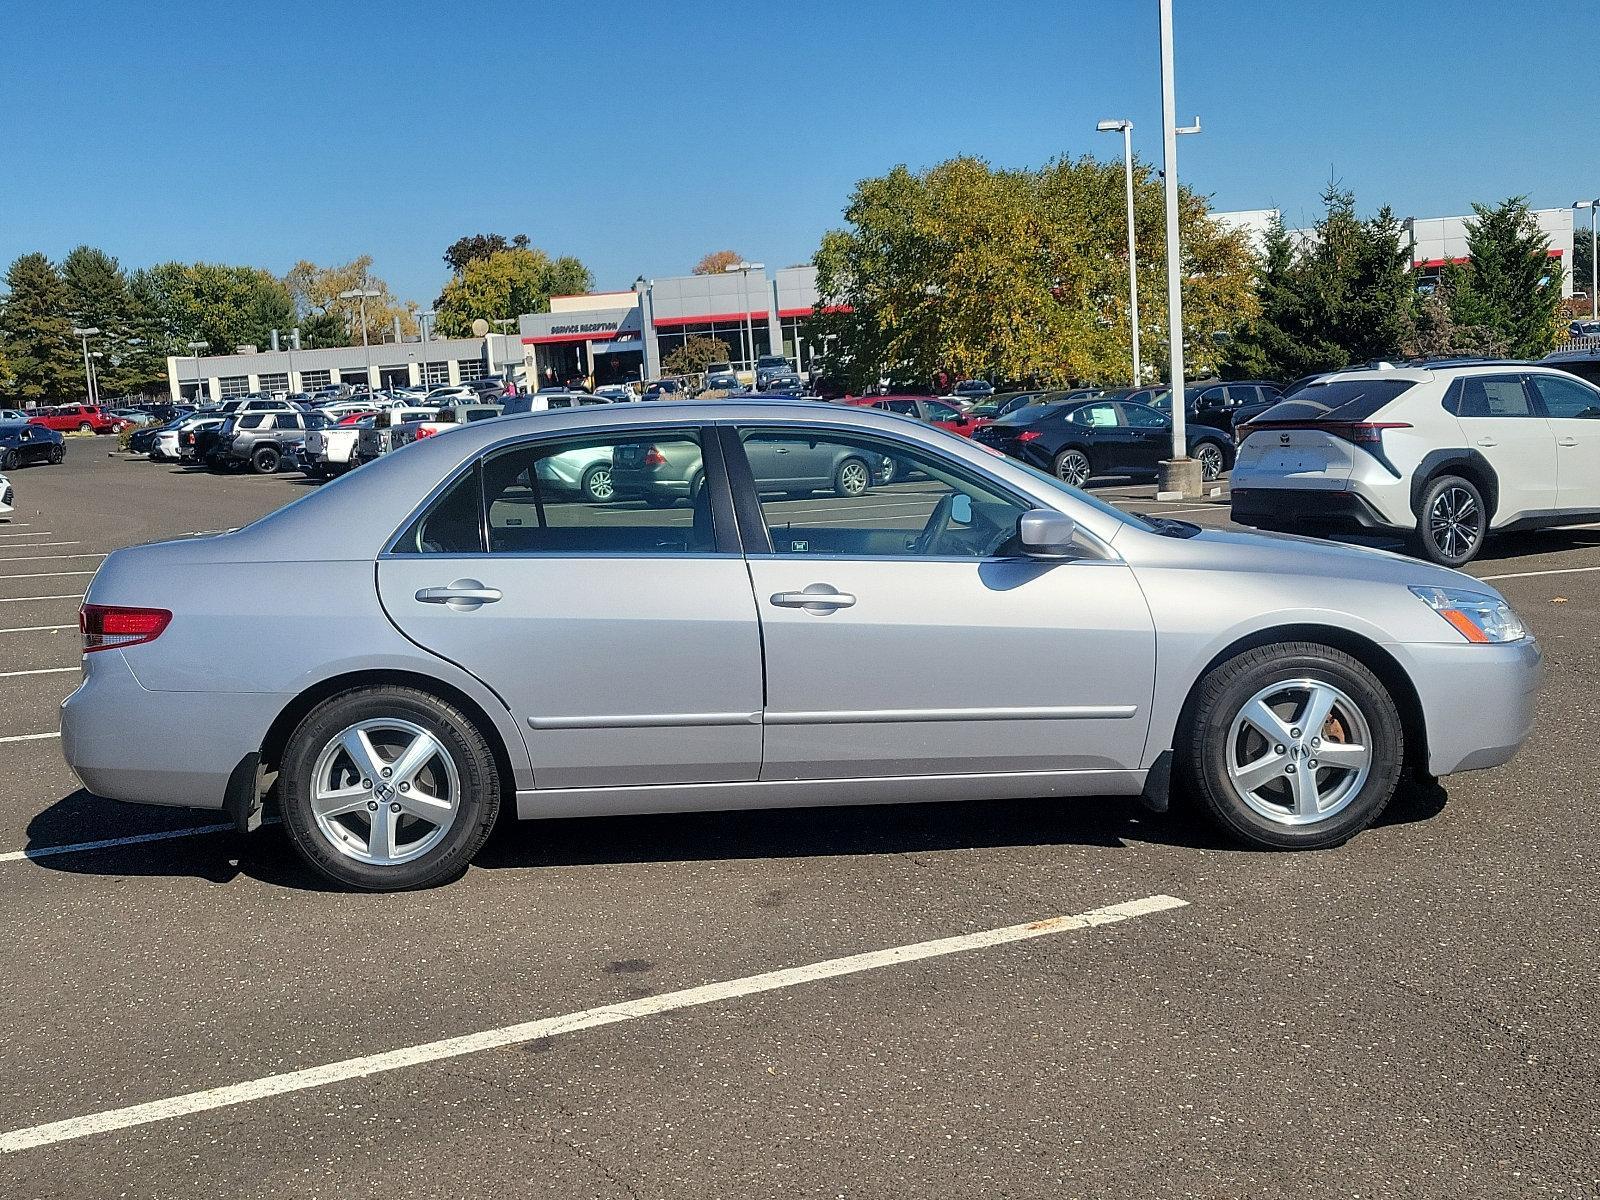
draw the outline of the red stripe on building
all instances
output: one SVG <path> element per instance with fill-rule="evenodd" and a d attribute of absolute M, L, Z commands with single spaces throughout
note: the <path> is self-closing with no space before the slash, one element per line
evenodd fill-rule
<path fill-rule="evenodd" d="M 814 311 L 810 306 L 805 308 L 780 309 L 778 315 L 782 318 L 805 317 L 813 315 Z M 827 305 L 821 310 L 825 313 L 841 313 L 853 311 L 850 305 Z"/>
<path fill-rule="evenodd" d="M 654 324 L 658 327 L 665 327 L 698 324 L 743 322 L 747 319 L 754 320 L 766 320 L 768 313 L 764 310 L 747 313 L 740 312 L 667 317 L 654 317 Z"/>
<path fill-rule="evenodd" d="M 1444 258 L 1425 260 L 1417 260 L 1412 264 L 1414 269 L 1441 267 L 1445 265 L 1458 265 L 1470 262 L 1470 257 L 1464 256 L 1453 258 Z M 1563 257 L 1563 251 L 1559 249 L 1549 249 L 1546 257 L 1559 258 Z"/>
<path fill-rule="evenodd" d="M 523 344 L 536 345 L 592 341 L 613 340 L 619 337 L 621 331 L 613 330 L 588 333 L 542 335 L 521 337 Z M 634 336 L 636 331 L 629 331 L 629 336 Z"/>

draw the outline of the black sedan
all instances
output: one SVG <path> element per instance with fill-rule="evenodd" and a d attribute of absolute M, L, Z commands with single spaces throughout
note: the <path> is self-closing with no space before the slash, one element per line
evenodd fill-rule
<path fill-rule="evenodd" d="M 41 462 L 59 464 L 65 457 L 63 433 L 44 426 L 27 422 L 8 421 L 0 423 L 0 471 L 9 471 L 23 465 Z"/>
<path fill-rule="evenodd" d="M 975 431 L 974 440 L 1036 468 L 1047 471 L 1072 486 L 1081 486 L 1098 475 L 1137 475 L 1158 473 L 1160 463 L 1171 456 L 1171 422 L 1167 415 L 1144 404 L 1098 398 L 1027 408 Z M 1232 464 L 1233 448 L 1229 435 L 1212 427 L 1196 426 L 1189 431 L 1188 452 L 1200 461 L 1205 480 L 1214 481 Z"/>

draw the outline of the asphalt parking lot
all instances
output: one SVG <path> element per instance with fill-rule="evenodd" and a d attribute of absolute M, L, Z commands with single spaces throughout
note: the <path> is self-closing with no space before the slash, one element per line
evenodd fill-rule
<path fill-rule="evenodd" d="M 0 1196 L 152 1196 L 1600 1196 L 1600 1057 L 1597 790 L 1585 748 L 1600 743 L 1600 528 L 1530 536 L 1492 547 L 1470 570 L 1495 580 L 1542 642 L 1549 670 L 1535 735 L 1512 765 L 1403 792 L 1378 826 L 1337 851 L 1295 855 L 1237 851 L 1186 820 L 1149 818 L 1125 800 L 917 806 L 506 824 L 463 880 L 430 893 L 366 896 L 330 891 L 298 863 L 275 826 L 241 838 L 204 813 L 121 806 L 83 794 L 59 757 L 56 707 L 77 682 L 76 605 L 103 553 L 140 540 L 238 524 L 305 493 L 299 475 L 209 477 L 111 454 L 107 443 L 71 440 L 65 465 L 15 471 L 18 507 L 0 535 L 0 883 L 6 952 L 0 974 Z M 1227 500 L 1157 504 L 1141 485 L 1094 489 L 1124 507 L 1224 526 Z"/>

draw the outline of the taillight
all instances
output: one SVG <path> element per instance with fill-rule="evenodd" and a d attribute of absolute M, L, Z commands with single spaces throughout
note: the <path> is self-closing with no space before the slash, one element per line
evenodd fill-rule
<path fill-rule="evenodd" d="M 1344 423 L 1330 423 L 1319 427 L 1333 436 L 1358 444 L 1371 445 L 1382 445 L 1384 430 L 1411 427 L 1409 423 L 1393 422 L 1346 422 Z"/>
<path fill-rule="evenodd" d="M 79 622 L 84 654 L 99 650 L 129 646 L 154 641 L 170 623 L 172 614 L 169 610 L 137 607 L 85 604 L 80 607 Z"/>
<path fill-rule="evenodd" d="M 647 467 L 658 467 L 667 465 L 667 459 L 657 447 L 651 445 L 644 454 L 643 465 Z"/>
<path fill-rule="evenodd" d="M 415 436 L 417 440 L 432 436 L 439 431 L 435 428 L 427 426 L 423 426 L 418 428 Z"/>
<path fill-rule="evenodd" d="M 1016 439 L 1019 442 L 1029 442 L 1038 439 L 1041 435 L 1040 431 L 1032 430 L 1027 430 L 1019 434 Z"/>

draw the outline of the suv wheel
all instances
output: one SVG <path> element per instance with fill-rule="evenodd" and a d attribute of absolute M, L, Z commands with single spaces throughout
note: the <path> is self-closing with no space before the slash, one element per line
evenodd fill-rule
<path fill-rule="evenodd" d="M 77 432 L 82 433 L 93 433 L 93 426 L 88 422 L 80 422 L 77 427 Z"/>
<path fill-rule="evenodd" d="M 1212 441 L 1200 442 L 1196 450 L 1196 456 L 1201 466 L 1203 481 L 1213 482 L 1219 479 L 1225 468 L 1225 455 L 1221 447 Z"/>
<path fill-rule="evenodd" d="M 251 455 L 250 463 L 253 470 L 259 474 L 272 474 L 278 470 L 281 460 L 280 452 L 275 446 L 265 445 L 256 448 Z"/>
<path fill-rule="evenodd" d="M 1063 451 L 1056 459 L 1054 465 L 1054 472 L 1057 478 L 1073 487 L 1082 487 L 1092 476 L 1092 467 L 1090 461 L 1084 452 L 1074 447 Z"/>
<path fill-rule="evenodd" d="M 594 464 L 584 472 L 580 486 L 584 497 L 591 502 L 604 503 L 613 499 L 615 494 L 611 468 L 609 464 Z"/>
<path fill-rule="evenodd" d="M 1445 474 L 1432 481 L 1424 491 L 1413 542 L 1422 555 L 1432 561 L 1450 567 L 1459 567 L 1477 556 L 1487 533 L 1488 515 L 1481 493 L 1472 480 Z"/>
<path fill-rule="evenodd" d="M 1400 715 L 1383 683 L 1358 660 L 1340 651 L 1315 643 L 1289 642 L 1249 650 L 1213 669 L 1199 684 L 1191 721 L 1178 749 L 1186 774 L 1218 827 L 1240 841 L 1268 848 L 1323 848 L 1339 844 L 1371 824 L 1386 806 L 1397 785 L 1404 757 Z"/>
<path fill-rule="evenodd" d="M 459 875 L 488 838 L 500 806 L 500 779 L 491 748 L 471 720 L 456 707 L 425 691 L 397 686 L 376 686 L 345 693 L 320 704 L 300 723 L 285 748 L 278 791 L 284 823 L 298 852 L 311 866 L 329 878 L 352 887 L 378 891 L 431 887 Z"/>

